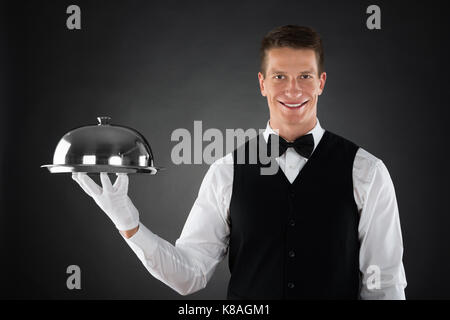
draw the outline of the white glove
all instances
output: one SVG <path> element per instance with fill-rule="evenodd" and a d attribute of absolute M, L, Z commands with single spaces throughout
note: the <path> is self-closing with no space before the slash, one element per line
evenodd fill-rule
<path fill-rule="evenodd" d="M 100 173 L 102 188 L 99 187 L 86 173 L 76 172 L 72 173 L 73 180 L 75 180 L 87 194 L 93 198 L 97 204 L 107 215 L 112 221 L 117 229 L 123 231 L 130 230 L 138 226 L 139 222 L 139 213 L 128 196 L 127 193 L 129 180 L 126 173 L 117 173 L 117 177 L 113 186 L 106 172 Z"/>

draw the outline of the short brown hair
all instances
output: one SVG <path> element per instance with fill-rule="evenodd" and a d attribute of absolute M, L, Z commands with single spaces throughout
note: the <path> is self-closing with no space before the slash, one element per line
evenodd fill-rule
<path fill-rule="evenodd" d="M 296 49 L 310 49 L 315 50 L 319 76 L 324 70 L 324 52 L 321 37 L 316 31 L 309 27 L 293 25 L 285 25 L 277 27 L 266 34 L 261 43 L 260 54 L 260 71 L 265 77 L 266 69 L 266 57 L 267 51 L 273 48 L 289 47 Z"/>

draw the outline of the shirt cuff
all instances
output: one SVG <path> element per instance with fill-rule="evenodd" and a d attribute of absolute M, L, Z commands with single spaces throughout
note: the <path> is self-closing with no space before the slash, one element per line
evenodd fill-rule
<path fill-rule="evenodd" d="M 147 228 L 140 222 L 138 231 L 134 235 L 127 239 L 126 237 L 122 235 L 124 239 L 130 247 L 135 253 L 142 262 L 146 261 L 147 263 L 153 259 L 151 259 L 155 252 L 158 246 L 159 242 L 159 237 Z"/>

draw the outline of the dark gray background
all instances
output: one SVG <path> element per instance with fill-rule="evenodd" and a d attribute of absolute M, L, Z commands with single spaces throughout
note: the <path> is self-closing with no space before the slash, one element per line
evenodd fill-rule
<path fill-rule="evenodd" d="M 260 94 L 257 80 L 259 43 L 264 34 L 280 24 L 310 25 L 322 34 L 325 47 L 325 66 L 328 76 L 324 93 L 319 100 L 318 115 L 323 127 L 354 141 L 385 162 L 394 182 L 398 200 L 405 247 L 404 262 L 408 282 L 407 299 L 449 298 L 450 243 L 449 230 L 447 147 L 448 102 L 446 98 L 448 62 L 446 16 L 439 2 L 347 1 L 226 1 L 35 1 L 4 4 L 1 35 L 2 53 L 0 124 L 1 206 L 0 229 L 1 268 L 0 291 L 3 298 L 126 299 L 224 299 L 229 275 L 226 258 L 220 265 L 205 290 L 185 297 L 181 296 L 148 273 L 105 215 L 68 175 L 52 175 L 38 166 L 50 162 L 58 140 L 73 127 L 95 123 L 98 115 L 110 115 L 114 123 L 133 127 L 147 137 L 155 154 L 155 163 L 168 169 L 155 176 L 131 175 L 129 194 L 139 211 L 142 222 L 154 232 L 172 243 L 178 238 L 209 165 L 174 165 L 169 158 L 175 143 L 170 141 L 171 133 L 178 128 L 186 128 L 192 132 L 194 120 L 203 120 L 203 128 L 264 128 L 269 115 L 266 100 Z M 82 14 L 82 30 L 72 32 L 66 28 L 66 7 L 71 4 L 80 5 Z M 366 7 L 376 3 L 381 7 L 382 31 L 366 29 Z M 66 267 L 72 264 L 80 265 L 82 272 L 82 290 L 66 289 Z"/>

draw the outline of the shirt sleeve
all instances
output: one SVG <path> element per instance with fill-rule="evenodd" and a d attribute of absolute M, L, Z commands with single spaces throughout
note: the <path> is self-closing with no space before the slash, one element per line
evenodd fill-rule
<path fill-rule="evenodd" d="M 232 157 L 229 155 L 216 161 L 209 168 L 202 182 L 197 197 L 189 214 L 180 236 L 173 245 L 152 232 L 141 223 L 138 231 L 131 238 L 125 240 L 138 257 L 150 274 L 164 283 L 181 295 L 187 295 L 204 288 L 218 265 L 223 259 L 228 251 L 229 234 L 230 230 L 227 215 L 231 194 L 233 171 Z"/>
<path fill-rule="evenodd" d="M 403 252 L 403 243 L 398 208 L 394 186 L 388 171 L 384 163 L 366 151 L 360 148 L 355 159 L 353 175 L 354 181 L 355 199 L 360 210 L 359 236 L 360 244 L 360 270 L 362 275 L 361 284 L 360 298 L 364 300 L 405 300 L 404 290 L 407 284 L 402 260 Z"/>

